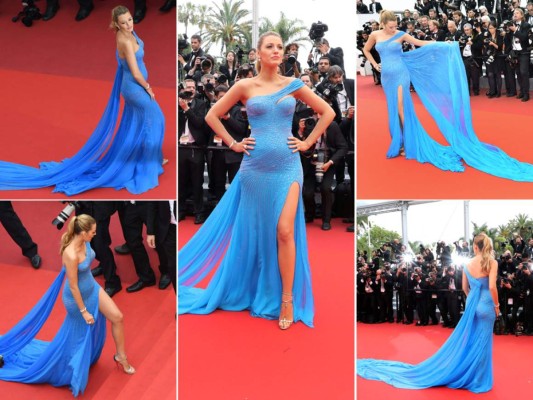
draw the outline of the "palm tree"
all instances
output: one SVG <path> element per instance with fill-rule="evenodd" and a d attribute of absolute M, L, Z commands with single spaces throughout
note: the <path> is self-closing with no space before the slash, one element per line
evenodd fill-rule
<path fill-rule="evenodd" d="M 514 219 L 510 222 L 513 227 L 514 231 L 515 231 L 522 237 L 526 237 L 527 233 L 528 227 L 531 227 L 532 223 L 532 221 L 530 220 L 528 215 L 526 214 L 518 213 L 520 214 L 516 215 Z"/>
<path fill-rule="evenodd" d="M 186 2 L 188 3 L 178 5 L 178 22 L 183 24 L 185 27 L 185 34 L 187 34 L 188 25 L 197 23 L 195 21 L 197 13 L 197 6 L 190 2 Z"/>
<path fill-rule="evenodd" d="M 215 3 L 214 8 L 210 8 L 207 17 L 206 31 L 201 33 L 206 49 L 212 44 L 221 44 L 223 54 L 230 48 L 234 47 L 238 43 L 243 43 L 248 32 L 251 31 L 251 20 L 243 21 L 251 12 L 243 7 L 244 0 L 223 0 L 220 4 Z"/>
<path fill-rule="evenodd" d="M 303 21 L 299 19 L 288 19 L 284 13 L 280 11 L 280 19 L 275 23 L 267 18 L 262 18 L 259 28 L 259 35 L 268 31 L 274 31 L 281 35 L 283 43 L 295 43 L 302 44 L 307 42 L 311 42 L 307 35 L 307 28 L 303 25 Z"/>

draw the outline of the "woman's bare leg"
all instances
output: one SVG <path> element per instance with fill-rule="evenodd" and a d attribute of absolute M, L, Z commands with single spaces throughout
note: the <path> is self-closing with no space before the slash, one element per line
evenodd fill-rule
<path fill-rule="evenodd" d="M 109 295 L 100 287 L 99 294 L 99 311 L 112 323 L 112 335 L 115 342 L 117 358 L 127 371 L 131 367 L 126 358 L 124 332 L 123 315 Z"/>
<path fill-rule="evenodd" d="M 400 123 L 401 133 L 403 136 L 404 119 L 403 98 L 403 90 L 402 85 L 398 86 L 398 112 Z M 402 141 L 402 145 L 400 149 L 400 155 L 404 156 L 405 154 L 403 140 Z"/>
<path fill-rule="evenodd" d="M 294 222 L 300 194 L 300 186 L 296 183 L 292 183 L 289 189 L 286 200 L 279 218 L 277 229 L 278 257 L 279 266 L 282 284 L 282 303 L 279 319 L 293 320 L 292 292 L 294 277 L 296 252 L 295 248 L 294 229 Z"/>

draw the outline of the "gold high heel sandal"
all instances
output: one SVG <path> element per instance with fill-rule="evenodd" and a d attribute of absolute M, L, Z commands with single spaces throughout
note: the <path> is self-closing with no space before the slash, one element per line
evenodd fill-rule
<path fill-rule="evenodd" d="M 123 363 L 127 361 L 127 357 L 125 357 L 122 359 L 118 359 L 116 354 L 115 356 L 114 354 L 113 358 L 117 365 L 117 369 L 118 368 L 122 367 L 123 371 L 127 374 L 131 375 L 135 373 L 136 371 L 134 367 L 130 364 L 128 368 L 127 369 Z"/>
<path fill-rule="evenodd" d="M 292 318 L 291 320 L 287 319 L 285 317 L 280 319 L 279 318 L 278 324 L 280 328 L 280 329 L 285 330 L 289 328 L 292 324 L 293 322 Z M 293 304 L 292 296 L 293 298 L 292 294 L 283 292 L 281 296 L 287 296 L 291 298 L 288 300 L 282 300 L 282 304 L 281 305 L 282 309 L 284 308 L 288 308 L 289 304 Z M 280 313 L 280 318 L 281 316 L 281 311 Z"/>

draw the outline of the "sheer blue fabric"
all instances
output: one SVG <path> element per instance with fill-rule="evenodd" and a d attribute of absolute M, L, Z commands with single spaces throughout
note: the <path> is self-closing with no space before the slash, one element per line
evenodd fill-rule
<path fill-rule="evenodd" d="M 178 274 L 179 278 L 178 313 L 208 314 L 217 309 L 238 311 L 247 309 L 254 316 L 277 320 L 280 312 L 281 298 L 281 280 L 277 256 L 277 224 L 290 187 L 294 183 L 302 187 L 303 175 L 299 154 L 291 151 L 287 144 L 287 139 L 291 134 L 291 126 L 296 100 L 289 94 L 301 88 L 304 84 L 299 80 L 294 80 L 285 87 L 273 94 L 251 97 L 247 103 L 248 117 L 256 144 L 250 156 L 244 156 L 240 169 L 231 185 L 215 209 L 200 229 L 178 254 Z M 294 319 L 312 327 L 314 310 L 302 199 L 300 195 L 295 221 L 296 263 L 293 290 Z M 206 289 L 194 287 L 220 263 Z"/>
<path fill-rule="evenodd" d="M 463 63 L 457 42 L 434 42 L 409 52 L 402 52 L 401 45 L 403 32 L 399 32 L 388 40 L 377 43 L 376 47 L 382 59 L 382 84 L 386 95 L 390 130 L 392 140 L 386 157 L 398 157 L 402 144 L 405 148 L 406 158 L 431 163 L 443 170 L 464 171 L 461 159 L 469 166 L 492 175 L 517 181 L 533 181 L 533 165 L 517 161 L 495 146 L 479 141 L 473 129 L 468 86 Z M 450 146 L 443 146 L 430 138 L 416 116 L 409 88 L 411 81 L 417 94 L 443 134 Z M 404 115 L 404 125 L 402 129 L 398 111 L 398 93 L 400 87 L 402 92 Z"/>
<path fill-rule="evenodd" d="M 71 196 L 95 188 L 111 187 L 119 190 L 125 188 L 132 194 L 140 194 L 158 185 L 158 176 L 163 172 L 162 163 L 162 147 L 165 125 L 164 117 L 159 106 L 137 82 L 133 77 L 126 60 L 119 57 L 117 52 L 118 67 L 109 101 L 97 126 L 85 144 L 75 155 L 60 162 L 43 162 L 36 168 L 4 161 L 0 161 L 0 190 L 15 190 L 41 188 L 55 185 L 53 192 L 61 192 Z M 140 48 L 136 53 L 136 59 L 139 69 L 146 80 L 148 76 L 144 60 L 144 42 L 134 33 Z M 119 117 L 121 92 L 125 102 L 119 128 L 115 129 Z"/>
<path fill-rule="evenodd" d="M 98 310 L 98 298 L 100 287 L 92 277 L 90 265 L 96 255 L 87 242 L 87 258 L 78 266 L 78 286 L 87 310 L 94 316 L 95 324 L 87 325 L 71 293 L 67 279 L 63 290 L 62 299 L 67 312 L 66 318 L 52 341 L 43 341 L 35 338 L 51 313 L 66 275 L 64 267 L 49 289 L 29 313 L 24 317 L 8 332 L 0 337 L 0 354 L 4 356 L 5 364 L 0 370 L 0 380 L 27 383 L 46 383 L 56 386 L 69 386 L 75 396 L 83 393 L 88 381 L 89 367 L 99 359 L 105 341 L 106 333 L 105 317 Z"/>
<path fill-rule="evenodd" d="M 464 388 L 476 393 L 490 391 L 493 385 L 492 354 L 493 329 L 495 318 L 494 304 L 489 289 L 489 277 L 473 278 L 465 267 L 466 274 L 470 287 L 470 291 L 467 298 L 465 310 L 458 324 L 448 339 L 434 355 L 422 362 L 415 365 L 394 361 L 367 359 L 358 359 L 356 365 L 358 374 L 363 378 L 383 381 L 398 388 L 419 389 L 437 386 L 446 386 L 452 388 Z"/>

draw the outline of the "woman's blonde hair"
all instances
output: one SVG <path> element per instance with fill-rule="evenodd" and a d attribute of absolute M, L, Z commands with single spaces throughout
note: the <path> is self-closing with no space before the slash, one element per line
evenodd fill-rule
<path fill-rule="evenodd" d="M 482 272 L 488 274 L 490 270 L 490 260 L 494 259 L 493 254 L 493 249 L 492 240 L 484 233 L 479 233 L 474 239 L 474 243 L 480 251 L 481 255 L 481 268 Z"/>
<path fill-rule="evenodd" d="M 71 243 L 75 236 L 83 232 L 89 232 L 95 224 L 96 222 L 94 218 L 86 214 L 82 214 L 71 218 L 68 224 L 67 232 L 62 235 L 61 242 L 60 254 L 62 254 L 67 246 Z"/>
<path fill-rule="evenodd" d="M 389 22 L 393 21 L 395 22 L 397 21 L 397 17 L 395 13 L 394 15 L 394 12 L 387 10 L 382 10 L 380 14 L 380 24 L 383 26 Z"/>
<path fill-rule="evenodd" d="M 116 33 L 119 29 L 117 25 L 118 21 L 118 17 L 122 15 L 130 12 L 128 8 L 124 6 L 117 6 L 111 10 L 111 22 L 109 27 L 115 31 Z"/>
<path fill-rule="evenodd" d="M 259 49 L 261 48 L 265 38 L 269 36 L 275 36 L 279 38 L 283 41 L 281 35 L 278 33 L 274 31 L 267 31 L 260 36 L 257 43 L 257 50 L 261 50 Z M 259 73 L 261 69 L 261 63 L 259 59 L 256 62 L 256 67 L 257 73 Z"/>

